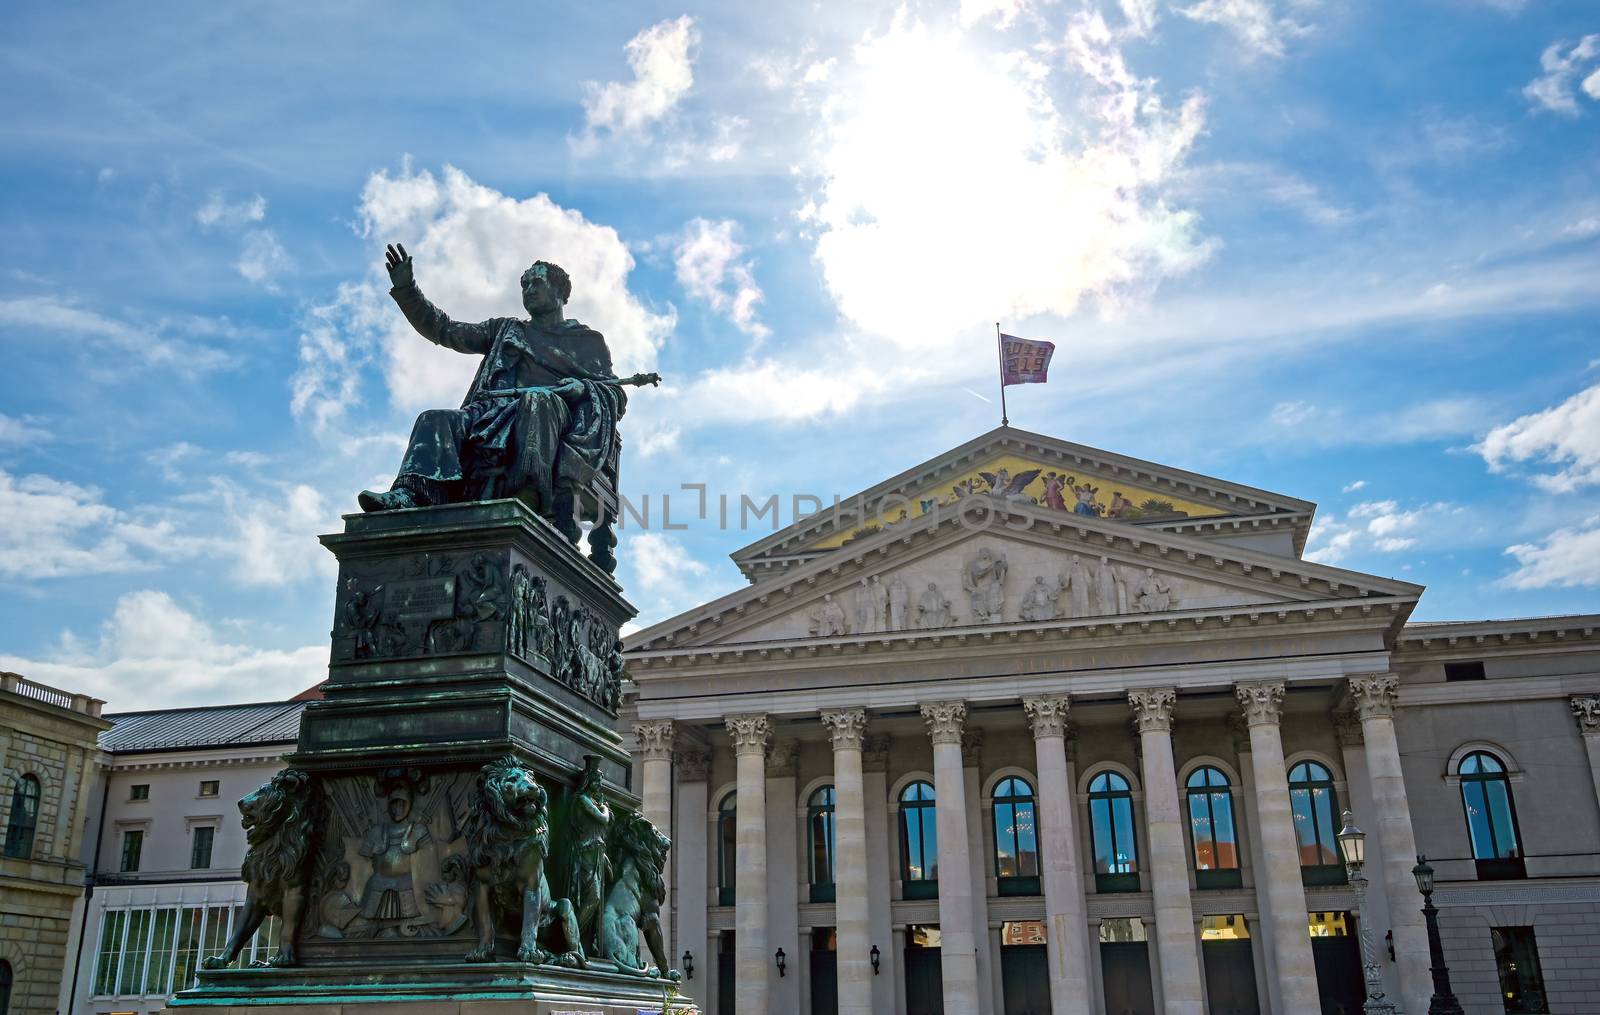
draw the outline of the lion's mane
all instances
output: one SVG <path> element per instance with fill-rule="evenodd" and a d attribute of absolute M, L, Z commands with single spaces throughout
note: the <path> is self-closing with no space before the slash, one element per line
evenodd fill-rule
<path fill-rule="evenodd" d="M 533 775 L 513 758 L 503 757 L 485 765 L 477 778 L 476 801 L 468 810 L 463 830 L 469 847 L 471 865 L 477 869 L 479 878 L 492 885 L 502 885 L 515 880 L 524 849 L 535 848 L 534 840 L 547 838 L 546 813 L 544 806 L 517 808 L 512 789 L 521 780 L 535 781 Z"/>
<path fill-rule="evenodd" d="M 314 839 L 315 817 L 314 785 L 309 774 L 302 770 L 284 769 L 247 798 L 252 824 L 247 828 L 248 849 L 242 865 L 242 879 L 259 892 L 270 910 L 276 911 L 286 888 L 302 885 L 306 879 L 306 860 Z"/>

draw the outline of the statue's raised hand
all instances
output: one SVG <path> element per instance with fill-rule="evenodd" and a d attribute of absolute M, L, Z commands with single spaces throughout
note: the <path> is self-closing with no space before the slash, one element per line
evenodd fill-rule
<path fill-rule="evenodd" d="M 386 265 L 392 286 L 397 288 L 413 284 L 414 280 L 412 258 L 406 251 L 403 244 L 391 244 L 386 247 Z"/>

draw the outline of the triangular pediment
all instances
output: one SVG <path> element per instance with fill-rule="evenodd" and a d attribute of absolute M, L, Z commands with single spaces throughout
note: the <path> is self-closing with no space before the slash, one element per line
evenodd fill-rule
<path fill-rule="evenodd" d="M 1423 590 L 1420 586 L 1163 531 L 1150 531 L 1105 518 L 1066 516 L 1039 505 L 980 498 L 875 532 L 792 570 L 640 632 L 628 639 L 629 651 L 857 638 L 898 638 L 939 631 L 1141 622 L 1153 617 L 1196 616 L 1305 609 L 1310 603 L 1365 608 L 1384 602 L 1403 604 L 1405 613 Z"/>
<path fill-rule="evenodd" d="M 732 554 L 735 563 L 754 581 L 785 575 L 791 568 L 845 550 L 878 533 L 954 507 L 967 497 L 1020 502 L 1069 518 L 1100 519 L 1138 527 L 1190 533 L 1256 531 L 1277 526 L 1289 528 L 1295 555 L 1302 551 L 1315 505 L 1304 501 L 1003 426 L 781 530 Z"/>

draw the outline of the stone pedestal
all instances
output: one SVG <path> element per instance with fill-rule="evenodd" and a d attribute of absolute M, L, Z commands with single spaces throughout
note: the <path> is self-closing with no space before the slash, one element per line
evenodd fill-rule
<path fill-rule="evenodd" d="M 664 845 L 638 829 L 629 753 L 615 726 L 623 673 L 618 628 L 635 614 L 615 582 L 518 500 L 496 501 L 347 516 L 345 532 L 321 538 L 340 561 L 330 662 L 322 699 L 307 704 L 288 771 L 240 806 L 258 819 L 243 877 L 284 922 L 280 939 L 299 944 L 282 968 L 203 970 L 198 987 L 177 995 L 172 1007 L 252 1007 L 381 1010 L 367 1005 L 418 1002 L 428 1012 L 489 1011 L 605 1013 L 661 1010 L 667 983 L 625 968 L 651 965 L 646 947 L 622 943 L 607 956 L 601 914 L 625 877 L 641 884 L 660 874 Z M 520 930 L 543 913 L 538 955 Z M 634 921 L 620 916 L 611 926 L 636 930 Z M 521 945 L 539 961 L 516 962 Z"/>

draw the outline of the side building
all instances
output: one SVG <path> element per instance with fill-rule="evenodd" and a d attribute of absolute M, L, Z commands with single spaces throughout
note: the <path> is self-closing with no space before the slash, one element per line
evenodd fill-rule
<path fill-rule="evenodd" d="M 158 1012 L 175 992 L 194 984 L 201 956 L 222 950 L 246 897 L 240 869 L 247 848 L 236 804 L 283 767 L 282 755 L 294 747 L 304 700 L 108 714 L 111 726 L 100 738 L 104 772 L 96 791 L 104 797 L 87 859 L 92 868 L 91 887 L 76 929 L 71 971 L 62 986 L 60 1011 L 74 1015 Z M 265 924 L 239 960 L 244 964 L 276 947 L 277 920 Z"/>
<path fill-rule="evenodd" d="M 1434 866 L 1444 954 L 1467 1013 L 1600 1011 L 1600 615 L 1410 624 L 1422 586 L 1305 560 L 1313 503 L 1004 426 L 734 553 L 750 586 L 630 636 L 630 727 L 646 815 L 672 833 L 670 950 L 694 975 L 687 990 L 708 1012 L 1011 1015 L 1026 1013 L 1356 1013 L 1363 1007 L 1363 931 L 1388 997 L 1410 1013 L 1429 1010 L 1429 944 L 1414 867 L 1423 853 Z M 1345 809 L 1367 833 L 1364 915 L 1336 842 Z"/>
<path fill-rule="evenodd" d="M 0 858 L 0 1013 L 48 1015 L 57 1011 L 59 985 L 72 968 L 68 956 L 74 914 L 84 892 L 85 868 L 80 859 L 95 783 L 99 754 L 95 738 L 111 724 L 101 716 L 102 701 L 35 682 L 13 672 L 0 673 L 0 830 L 4 845 Z"/>

